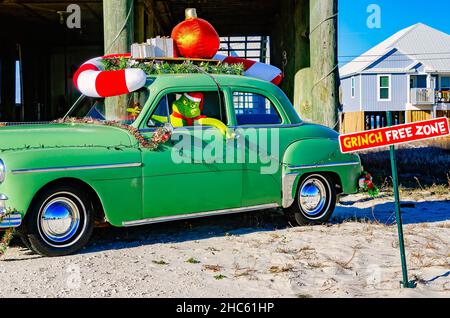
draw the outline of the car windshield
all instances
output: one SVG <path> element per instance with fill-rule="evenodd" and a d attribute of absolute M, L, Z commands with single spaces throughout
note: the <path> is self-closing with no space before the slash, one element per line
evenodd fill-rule
<path fill-rule="evenodd" d="M 76 102 L 66 115 L 65 118 L 72 118 L 83 119 L 90 118 L 102 121 L 111 120 L 117 121 L 121 123 L 130 125 L 134 122 L 142 110 L 149 97 L 149 91 L 146 87 L 139 90 L 125 95 L 103 98 L 95 98 L 83 96 Z"/>

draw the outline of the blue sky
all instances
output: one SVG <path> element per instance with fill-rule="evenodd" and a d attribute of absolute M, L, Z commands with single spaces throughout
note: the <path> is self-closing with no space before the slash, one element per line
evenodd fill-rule
<path fill-rule="evenodd" d="M 442 31 L 450 34 L 450 4 L 448 0 L 339 0 L 339 60 L 342 66 L 357 56 L 361 54 L 400 30 L 407 27 L 420 22 Z M 374 28 L 372 29 L 367 26 L 367 20 L 371 13 L 367 13 L 367 7 L 372 4 L 378 5 L 380 9 L 380 14 L 381 28 Z"/>

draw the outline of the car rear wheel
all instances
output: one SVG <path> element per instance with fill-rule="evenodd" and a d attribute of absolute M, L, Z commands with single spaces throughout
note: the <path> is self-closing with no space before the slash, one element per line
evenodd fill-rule
<path fill-rule="evenodd" d="M 72 254 L 81 249 L 89 240 L 92 234 L 94 222 L 92 203 L 88 195 L 79 189 L 73 186 L 60 186 L 56 185 L 45 190 L 35 199 L 30 208 L 25 219 L 25 227 L 23 235 L 25 235 L 33 251 L 41 255 L 51 257 Z"/>
<path fill-rule="evenodd" d="M 291 224 L 295 226 L 302 225 L 313 225 L 326 223 L 330 218 L 334 211 L 336 205 L 337 195 L 335 184 L 332 178 L 325 174 L 311 174 L 301 179 L 299 185 L 295 202 L 285 212 Z"/>

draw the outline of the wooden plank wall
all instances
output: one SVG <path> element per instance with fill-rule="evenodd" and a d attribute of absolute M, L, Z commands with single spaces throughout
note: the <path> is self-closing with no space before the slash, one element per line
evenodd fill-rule
<path fill-rule="evenodd" d="M 431 111 L 419 110 L 418 111 L 414 110 L 415 111 L 407 111 L 406 114 L 406 122 L 409 123 L 419 121 L 427 120 L 432 119 L 432 115 Z"/>
<path fill-rule="evenodd" d="M 365 121 L 364 118 L 364 112 L 346 112 L 348 113 L 343 113 L 341 119 L 341 133 L 345 134 L 346 133 L 351 133 L 361 131 L 363 131 L 365 127 L 364 126 Z"/>

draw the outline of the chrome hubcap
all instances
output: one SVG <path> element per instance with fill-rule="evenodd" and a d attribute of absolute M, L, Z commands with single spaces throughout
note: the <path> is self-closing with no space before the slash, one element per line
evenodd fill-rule
<path fill-rule="evenodd" d="M 326 203 L 326 189 L 322 181 L 315 178 L 311 178 L 305 182 L 302 186 L 300 190 L 299 197 L 299 202 L 302 208 L 306 215 L 314 217 L 321 213 Z"/>
<path fill-rule="evenodd" d="M 40 223 L 43 235 L 49 240 L 54 243 L 62 243 L 68 241 L 76 234 L 80 224 L 80 212 L 78 206 L 71 199 L 63 197 L 59 197 L 50 201 L 43 207 L 41 217 Z"/>

